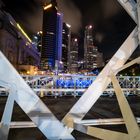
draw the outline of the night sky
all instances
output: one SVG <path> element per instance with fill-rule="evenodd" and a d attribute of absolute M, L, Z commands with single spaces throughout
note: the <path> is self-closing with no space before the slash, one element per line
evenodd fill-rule
<path fill-rule="evenodd" d="M 125 11 L 116 0 L 85 0 L 87 1 L 81 0 L 58 0 L 58 5 L 59 9 L 64 15 L 64 21 L 65 21 L 72 25 L 72 32 L 78 35 L 79 40 L 80 44 L 79 49 L 82 55 L 83 49 L 83 42 L 84 32 L 83 30 L 86 25 L 92 24 L 94 27 L 94 42 L 97 47 L 98 45 L 99 51 L 103 52 L 105 58 L 109 58 L 113 55 L 135 26 L 135 24 L 131 18 L 129 17 Z M 42 22 L 42 6 L 45 1 L 46 0 L 2 0 L 5 4 L 5 9 L 14 17 L 16 21 L 20 23 L 21 25 L 30 36 L 40 30 L 41 30 Z M 84 57 L 80 54 L 80 58 Z"/>

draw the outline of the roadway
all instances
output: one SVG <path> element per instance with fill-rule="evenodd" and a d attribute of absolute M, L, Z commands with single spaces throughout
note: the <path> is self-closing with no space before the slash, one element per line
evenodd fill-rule
<path fill-rule="evenodd" d="M 84 120 L 91 119 L 95 119 L 99 122 L 110 119 L 114 119 L 111 121 L 117 121 L 121 122 L 122 121 L 122 123 L 118 125 L 113 125 L 113 126 L 109 124 L 107 126 L 102 124 L 103 125 L 98 125 L 97 127 L 109 129 L 123 132 L 127 132 L 122 120 L 121 120 L 116 119 L 122 117 L 121 114 L 118 104 L 115 97 L 110 98 L 108 97 L 100 97 L 99 99 L 85 117 Z M 45 138 L 33 124 L 16 103 L 15 103 L 12 120 L 11 127 L 14 126 L 19 127 L 17 126 L 22 125 L 24 126 L 26 122 L 26 126 L 20 129 L 16 129 L 14 128 L 10 129 L 9 139 L 8 140 L 46 140 Z M 69 96 L 70 97 L 64 96 L 66 97 L 60 97 L 56 98 L 52 97 L 46 97 L 42 98 L 43 102 L 49 107 L 59 120 L 61 120 L 74 104 L 79 98 L 79 97 L 74 98 Z M 138 96 L 130 96 L 132 97 L 127 97 L 127 98 L 136 117 L 140 117 L 140 97 Z M 76 131 L 72 133 L 77 140 L 93 140 L 93 138 Z M 7 98 L 5 97 L 0 97 L 0 118 L 2 117 L 2 113 L 4 109 L 5 103 Z M 82 121 L 82 123 L 90 124 L 91 126 L 91 120 L 89 121 Z M 22 122 L 20 122 L 24 120 L 25 121 L 24 125 Z M 26 128 L 27 125 L 28 127 L 33 126 L 30 128 Z M 108 121 L 104 123 L 109 123 L 109 121 Z M 14 123 L 17 122 L 19 123 Z"/>

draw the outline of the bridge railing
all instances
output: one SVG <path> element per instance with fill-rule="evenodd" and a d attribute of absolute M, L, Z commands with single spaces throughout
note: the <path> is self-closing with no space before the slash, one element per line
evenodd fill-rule
<path fill-rule="evenodd" d="M 21 75 L 23 78 L 34 91 L 39 95 L 41 94 L 46 95 L 56 95 L 54 96 L 61 95 L 68 95 L 81 96 L 85 91 L 92 83 L 96 78 L 96 76 L 79 76 L 75 75 L 69 76 L 61 76 L 39 75 L 35 76 L 27 75 Z M 126 96 L 129 95 L 135 95 L 140 93 L 140 77 L 138 76 L 117 76 L 118 80 L 123 91 Z M 109 85 L 102 95 L 103 96 L 113 96 L 114 94 L 114 90 L 111 82 Z M 8 93 L 5 89 L 1 87 L 0 90 L 0 95 L 3 96 L 8 95 Z"/>
<path fill-rule="evenodd" d="M 71 92 L 72 94 L 77 95 L 81 95 L 92 83 L 96 78 L 96 76 L 79 76 L 75 75 L 69 76 L 60 76 L 40 75 L 36 76 L 22 75 L 22 76 L 28 84 L 36 93 L 40 94 L 40 92 L 41 92 L 48 95 L 51 94 L 60 94 L 60 95 L 64 93 L 64 94 L 67 93 L 67 94 Z M 125 95 L 138 94 L 140 91 L 140 77 L 138 76 L 119 76 L 116 78 L 118 78 L 120 85 L 125 94 Z M 111 82 L 108 87 L 104 92 L 103 95 L 112 95 L 114 94 L 114 90 Z"/>

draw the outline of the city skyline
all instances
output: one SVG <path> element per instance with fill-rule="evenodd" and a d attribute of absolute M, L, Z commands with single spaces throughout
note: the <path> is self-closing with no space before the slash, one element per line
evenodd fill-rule
<path fill-rule="evenodd" d="M 93 139 L 112 140 L 140 140 L 140 134 L 140 66 L 140 31 L 140 0 L 89 0 L 85 1 L 75 0 L 49 0 L 19 0 L 5 0 L 7 7 L 3 4 L 2 0 L 0 0 L 0 92 L 0 140 L 23 140 L 27 139 L 34 140 L 89 140 Z M 10 11 L 8 4 L 13 7 L 14 12 Z M 44 12 L 39 14 L 38 11 L 39 9 Z M 106 59 L 103 58 L 103 52 Z M 39 18 L 36 14 L 40 15 Z"/>
<path fill-rule="evenodd" d="M 94 42 L 97 47 L 98 45 L 99 51 L 100 51 L 104 53 L 104 57 L 106 58 L 110 58 L 120 46 L 125 39 L 132 30 L 134 28 L 135 24 L 132 20 L 127 14 L 124 9 L 120 6 L 116 0 L 106 0 L 106 2 L 103 2 L 103 0 L 89 0 L 84 3 L 79 0 L 73 0 L 71 1 L 58 1 L 58 5 L 60 10 L 64 13 L 64 20 L 69 22 L 68 23 L 72 25 L 72 31 L 77 33 L 79 37 L 80 42 L 79 40 L 80 51 L 83 55 L 84 34 L 84 30 L 83 30 L 86 25 L 91 24 L 94 26 Z M 42 9 L 42 2 L 38 0 L 26 1 L 28 0 L 21 0 L 19 4 L 19 0 L 13 0 L 11 5 L 11 0 L 6 0 L 4 1 L 5 5 L 5 9 L 10 12 L 17 21 L 19 21 L 24 28 L 30 35 L 38 29 L 39 30 L 41 23 L 41 16 L 40 16 Z M 103 3 L 107 3 L 104 6 Z M 33 25 L 31 24 L 36 23 Z M 69 10 L 72 9 L 74 10 Z"/>
<path fill-rule="evenodd" d="M 52 0 L 48 5 L 44 6 L 43 14 L 43 18 L 42 31 L 43 31 L 42 40 L 41 59 L 41 63 L 42 67 L 41 69 L 54 69 L 57 64 L 58 61 L 61 61 L 61 55 L 62 37 L 62 15 L 60 14 L 58 14 L 57 2 Z"/>

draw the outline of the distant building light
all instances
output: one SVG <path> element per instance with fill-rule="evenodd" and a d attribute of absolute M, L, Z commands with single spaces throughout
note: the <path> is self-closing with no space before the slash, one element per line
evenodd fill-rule
<path fill-rule="evenodd" d="M 40 35 L 38 34 L 43 34 L 43 32 L 42 31 L 38 31 L 37 34 Z"/>
<path fill-rule="evenodd" d="M 61 46 L 66 48 L 67 46 L 65 44 L 61 44 L 63 45 Z"/>
<path fill-rule="evenodd" d="M 58 7 L 55 6 L 56 10 L 58 10 Z"/>
<path fill-rule="evenodd" d="M 56 14 L 60 16 L 62 14 L 58 13 Z"/>
<path fill-rule="evenodd" d="M 27 74 L 30 74 L 30 71 L 27 71 Z"/>
<path fill-rule="evenodd" d="M 69 53 L 78 53 L 78 51 L 72 51 Z"/>
<path fill-rule="evenodd" d="M 97 55 L 92 55 L 95 57 L 97 57 Z"/>
<path fill-rule="evenodd" d="M 61 61 L 58 63 L 63 64 L 63 62 Z"/>
<path fill-rule="evenodd" d="M 76 42 L 79 40 L 76 38 L 73 40 Z"/>
<path fill-rule="evenodd" d="M 17 26 L 18 28 L 29 41 L 29 42 L 33 42 L 32 41 L 29 37 L 21 27 L 17 22 Z"/>
<path fill-rule="evenodd" d="M 26 42 L 26 46 L 30 46 L 30 43 L 28 42 Z"/>
<path fill-rule="evenodd" d="M 54 34 L 53 32 L 47 32 L 47 34 L 51 35 L 55 35 Z"/>
<path fill-rule="evenodd" d="M 71 28 L 71 25 L 67 24 L 65 25 L 69 28 Z"/>
<path fill-rule="evenodd" d="M 36 39 L 38 39 L 38 37 L 36 36 L 33 37 Z"/>
<path fill-rule="evenodd" d="M 94 27 L 91 25 L 89 25 L 89 29 L 92 29 Z"/>
<path fill-rule="evenodd" d="M 11 20 L 10 22 L 14 27 L 14 24 Z"/>
<path fill-rule="evenodd" d="M 52 4 L 50 4 L 46 6 L 45 5 L 44 10 L 46 10 L 52 7 Z"/>

